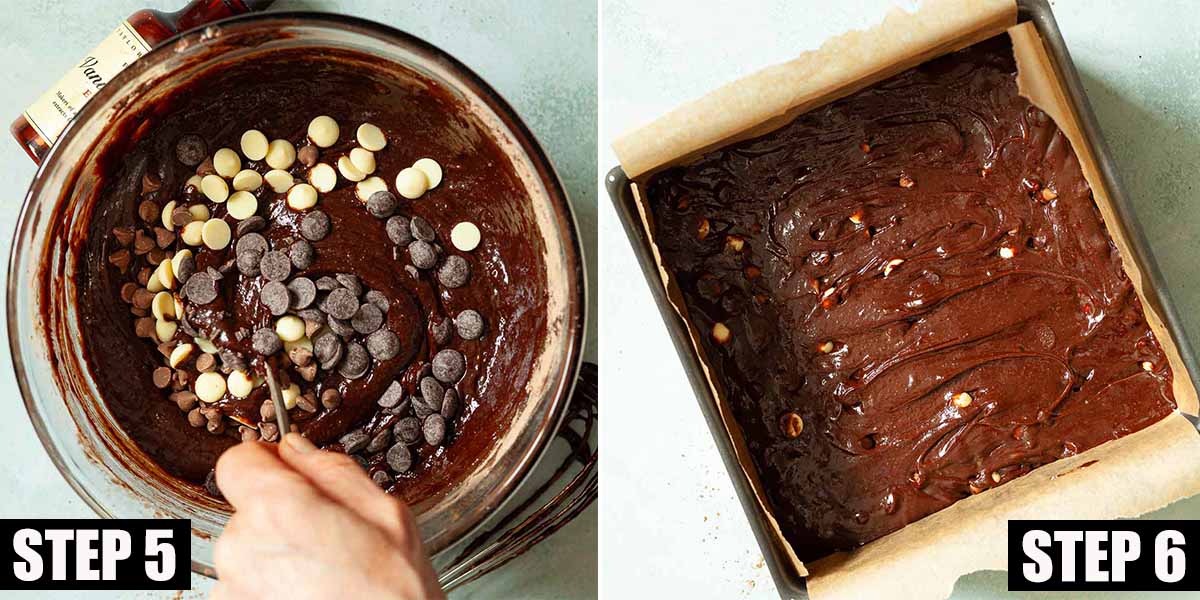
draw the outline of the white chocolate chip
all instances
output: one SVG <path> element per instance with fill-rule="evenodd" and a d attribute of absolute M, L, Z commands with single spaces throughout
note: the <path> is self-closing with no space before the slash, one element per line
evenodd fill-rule
<path fill-rule="evenodd" d="M 373 173 L 376 168 L 376 162 L 374 153 L 363 148 L 353 148 L 349 154 L 350 162 L 360 171 L 366 175 Z"/>
<path fill-rule="evenodd" d="M 241 135 L 240 144 L 242 154 L 252 161 L 262 160 L 266 156 L 268 149 L 268 140 L 262 132 L 257 130 L 248 130 Z"/>
<path fill-rule="evenodd" d="M 202 237 L 204 245 L 213 250 L 221 250 L 228 246 L 230 242 L 232 234 L 230 227 L 223 219 L 219 219 L 213 218 L 204 223 L 202 231 Z"/>
<path fill-rule="evenodd" d="M 175 208 L 177 203 L 174 199 L 167 202 L 162 211 L 161 216 L 161 221 L 164 227 L 169 230 L 174 230 L 174 226 L 172 214 Z"/>
<path fill-rule="evenodd" d="M 1141 366 L 1144 371 L 1151 372 L 1154 370 L 1154 364 L 1149 361 L 1142 361 Z"/>
<path fill-rule="evenodd" d="M 1013 248 L 1006 246 L 1004 246 L 999 249 L 999 256 L 1004 259 L 1010 259 L 1014 257 L 1015 253 Z"/>
<path fill-rule="evenodd" d="M 818 346 L 818 351 L 822 353 L 831 353 L 834 349 L 834 343 L 831 341 L 825 341 Z"/>
<path fill-rule="evenodd" d="M 240 221 L 248 218 L 254 215 L 257 211 L 258 206 L 256 197 L 248 191 L 238 191 L 229 197 L 227 204 L 227 208 L 229 215 Z"/>
<path fill-rule="evenodd" d="M 348 180 L 357 182 L 362 180 L 366 177 L 365 173 L 358 169 L 348 156 L 343 156 L 338 159 L 337 168 L 342 177 Z"/>
<path fill-rule="evenodd" d="M 177 368 L 178 367 L 189 359 L 194 349 L 193 344 L 183 343 L 178 345 L 172 350 L 167 363 L 173 368 Z"/>
<path fill-rule="evenodd" d="M 289 410 L 293 409 L 297 404 L 298 399 L 300 395 L 300 388 L 296 383 L 292 383 L 281 391 L 282 398 L 286 409 Z"/>
<path fill-rule="evenodd" d="M 249 169 L 245 169 L 238 172 L 233 179 L 233 189 L 240 191 L 253 191 L 259 189 L 263 183 L 263 177 L 256 171 Z"/>
<path fill-rule="evenodd" d="M 379 127 L 369 123 L 364 123 L 357 128 L 356 137 L 359 145 L 368 150 L 374 152 L 381 150 L 386 147 L 387 141 L 385 135 Z"/>
<path fill-rule="evenodd" d="M 313 186 L 306 183 L 301 183 L 294 186 L 288 191 L 287 198 L 287 202 L 288 206 L 295 210 L 302 211 L 307 210 L 316 205 L 318 197 L 317 191 Z"/>
<path fill-rule="evenodd" d="M 712 326 L 711 334 L 714 340 L 718 343 L 723 345 L 728 343 L 731 339 L 732 332 L 723 322 L 717 322 Z"/>
<path fill-rule="evenodd" d="M 295 181 L 291 174 L 285 171 L 276 169 L 272 169 L 264 175 L 264 179 L 274 192 L 279 193 L 285 193 L 294 185 Z"/>
<path fill-rule="evenodd" d="M 181 238 L 183 239 L 184 243 L 193 246 L 199 246 L 203 244 L 203 227 L 206 221 L 195 220 L 185 226 L 182 232 Z"/>
<path fill-rule="evenodd" d="M 177 322 L 162 320 L 157 320 L 155 324 L 155 330 L 158 340 L 163 343 L 170 341 L 174 336 L 178 327 Z"/>
<path fill-rule="evenodd" d="M 442 168 L 438 162 L 431 158 L 423 158 L 418 160 L 413 164 L 413 168 L 420 170 L 426 175 L 428 182 L 428 189 L 434 189 L 439 185 L 443 178 L 443 173 Z"/>
<path fill-rule="evenodd" d="M 288 140 L 277 139 L 270 142 L 265 160 L 268 165 L 273 169 L 285 170 L 291 167 L 296 158 L 296 149 Z"/>
<path fill-rule="evenodd" d="M 284 341 L 284 351 L 289 354 L 295 348 L 299 347 L 311 351 L 314 349 L 310 338 L 306 337 L 302 337 L 301 339 L 294 341 Z"/>
<path fill-rule="evenodd" d="M 170 292 L 166 291 L 159 291 L 153 298 L 151 304 L 151 312 L 154 318 L 161 320 L 171 320 L 176 318 L 174 298 Z"/>
<path fill-rule="evenodd" d="M 408 199 L 417 199 L 428 190 L 428 177 L 423 171 L 410 167 L 402 170 L 396 175 L 395 185 L 396 191 L 402 196 Z"/>
<path fill-rule="evenodd" d="M 157 293 L 164 290 L 165 288 L 158 277 L 158 270 L 156 269 L 147 281 L 147 290 L 154 293 Z"/>
<path fill-rule="evenodd" d="M 229 194 L 229 187 L 226 181 L 219 176 L 210 174 L 203 177 L 201 184 L 201 190 L 208 199 L 215 203 L 223 203 L 227 198 Z"/>
<path fill-rule="evenodd" d="M 244 398 L 248 397 L 255 387 L 252 379 L 245 371 L 235 370 L 229 374 L 227 382 L 227 387 L 230 394 L 238 398 Z"/>
<path fill-rule="evenodd" d="M 208 338 L 194 337 L 194 341 L 198 348 L 205 353 L 212 354 L 217 354 L 219 350 Z"/>
<path fill-rule="evenodd" d="M 332 191 L 337 183 L 337 173 L 332 166 L 326 163 L 318 163 L 311 168 L 308 173 L 308 181 L 318 192 L 325 193 Z"/>
<path fill-rule="evenodd" d="M 202 373 L 195 379 L 195 392 L 199 399 L 207 403 L 213 403 L 222 399 L 227 389 L 227 384 L 224 376 L 218 372 L 212 371 Z"/>
<path fill-rule="evenodd" d="M 180 272 L 180 266 L 184 260 L 194 255 L 190 249 L 182 249 L 173 255 L 170 260 L 172 267 L 173 274 Z"/>
<path fill-rule="evenodd" d="M 481 238 L 481 233 L 478 227 L 474 223 L 468 222 L 460 222 L 451 229 L 451 240 L 453 245 L 461 251 L 468 252 L 474 250 L 480 242 Z"/>
<path fill-rule="evenodd" d="M 283 342 L 294 342 L 299 340 L 305 336 L 305 324 L 303 320 L 296 316 L 292 315 L 287 315 L 278 319 L 275 324 L 275 332 Z"/>
<path fill-rule="evenodd" d="M 191 214 L 193 221 L 207 221 L 211 216 L 211 212 L 207 206 L 203 204 L 197 204 L 188 207 L 188 212 Z"/>
<path fill-rule="evenodd" d="M 968 392 L 960 392 L 952 396 L 952 401 L 955 406 L 959 408 L 965 408 L 971 405 L 973 401 L 973 397 Z"/>
<path fill-rule="evenodd" d="M 197 190 L 201 190 L 201 186 L 202 176 L 198 175 L 193 175 L 186 180 L 184 187 L 185 189 L 190 186 Z"/>
<path fill-rule="evenodd" d="M 905 262 L 904 259 L 897 259 L 888 260 L 883 270 L 884 277 L 889 276 L 892 271 L 899 266 Z"/>
<path fill-rule="evenodd" d="M 319 147 L 324 148 L 330 147 L 337 142 L 340 132 L 337 122 L 333 118 L 324 115 L 313 118 L 308 127 L 308 139 Z"/>
<path fill-rule="evenodd" d="M 377 176 L 372 176 L 356 184 L 355 191 L 356 195 L 361 202 L 366 203 L 370 196 L 376 192 L 387 190 L 387 184 L 383 179 Z"/>
<path fill-rule="evenodd" d="M 175 282 L 174 272 L 171 261 L 165 260 L 160 263 L 154 272 L 152 278 L 160 282 L 165 289 L 173 289 Z"/>
<path fill-rule="evenodd" d="M 183 320 L 185 316 L 185 311 L 182 298 L 178 296 L 173 296 L 174 312 L 177 320 Z"/>
<path fill-rule="evenodd" d="M 241 161 L 236 151 L 229 148 L 221 148 L 213 155 L 213 167 L 217 174 L 225 178 L 231 178 L 237 174 L 241 169 Z"/>

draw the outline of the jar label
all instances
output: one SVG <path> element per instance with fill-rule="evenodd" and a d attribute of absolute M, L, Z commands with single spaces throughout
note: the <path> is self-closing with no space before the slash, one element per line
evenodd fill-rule
<path fill-rule="evenodd" d="M 115 30 L 98 45 L 88 55 L 24 112 L 25 117 L 48 144 L 52 144 L 83 106 L 120 71 L 150 51 L 151 47 L 128 22 L 122 21 Z"/>

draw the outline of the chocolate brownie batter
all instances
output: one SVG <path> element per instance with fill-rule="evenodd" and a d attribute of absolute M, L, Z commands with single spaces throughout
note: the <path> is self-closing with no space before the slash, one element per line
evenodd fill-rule
<path fill-rule="evenodd" d="M 1005 34 L 914 68 L 800 117 L 767 135 L 728 146 L 652 177 L 646 188 L 662 258 L 682 291 L 690 319 L 704 335 L 703 347 L 727 395 L 782 530 L 805 561 L 866 543 L 968 496 L 1003 484 L 1037 467 L 1146 427 L 1174 410 L 1171 369 L 1152 332 L 1068 141 L 1050 118 L 1018 94 L 1010 39 Z"/>
<path fill-rule="evenodd" d="M 332 146 L 319 149 L 320 161 L 333 165 L 355 146 L 355 127 L 368 122 L 380 127 L 390 143 L 374 153 L 376 172 L 391 188 L 397 173 L 423 157 L 435 157 L 446 174 L 441 184 L 414 201 L 399 197 L 395 214 L 425 220 L 432 228 L 439 266 L 452 259 L 469 268 L 469 280 L 462 286 L 447 285 L 437 269 L 413 269 L 409 255 L 355 193 L 355 183 L 339 178 L 336 189 L 322 193 L 315 209 L 329 216 L 328 234 L 314 242 L 311 266 L 290 269 L 292 276 L 312 279 L 349 273 L 387 307 L 381 327 L 397 334 L 395 357 L 371 361 L 366 374 L 352 379 L 340 368 L 322 369 L 314 382 L 300 382 L 313 393 L 289 414 L 301 433 L 332 450 L 346 450 L 346 433 L 360 431 L 374 447 L 354 449 L 380 484 L 412 502 L 435 493 L 471 467 L 499 435 L 528 379 L 528 366 L 545 331 L 546 276 L 541 258 L 543 250 L 525 188 L 505 153 L 459 99 L 433 81 L 413 72 L 389 70 L 337 52 L 282 50 L 198 76 L 160 102 L 131 136 L 128 148 L 113 148 L 104 160 L 111 162 L 76 269 L 82 341 L 99 392 L 122 428 L 166 473 L 195 485 L 206 481 L 221 451 L 238 441 L 237 433 L 271 421 L 259 413 L 268 389 L 260 386 L 244 399 L 228 394 L 211 405 L 230 425 L 227 431 L 197 426 L 154 380 L 165 359 L 155 340 L 138 337 L 128 298 L 121 292 L 141 269 L 154 268 L 154 252 L 133 256 L 128 267 L 118 268 L 110 258 L 122 247 L 113 230 L 155 224 L 138 213 L 147 200 L 161 208 L 174 199 L 180 206 L 206 204 L 234 230 L 233 241 L 222 250 L 194 246 L 196 275 L 218 270 L 217 299 L 203 304 L 186 298 L 187 326 L 222 350 L 239 352 L 251 373 L 262 373 L 266 362 L 253 348 L 253 332 L 271 326 L 275 319 L 260 297 L 266 279 L 244 275 L 235 264 L 239 220 L 229 215 L 227 205 L 207 202 L 200 190 L 185 183 L 198 171 L 181 139 L 203 140 L 207 157 L 221 147 L 237 149 L 243 132 L 254 128 L 304 149 L 309 120 L 323 114 L 339 122 L 342 134 Z M 373 441 L 383 430 L 392 430 L 401 416 L 379 399 L 398 381 L 406 403 L 420 397 L 420 380 L 439 369 L 432 357 L 448 347 L 465 357 L 465 372 L 455 385 L 457 400 L 436 443 L 412 443 L 412 466 L 404 472 L 382 477 L 388 454 Z M 259 231 L 277 250 L 306 237 L 300 225 L 307 212 L 288 207 L 285 195 L 265 185 L 253 192 L 267 225 Z M 479 248 L 461 252 L 450 243 L 452 226 L 470 221 L 483 231 Z M 202 369 L 198 359 L 180 368 L 189 390 Z M 299 382 L 280 352 L 270 359 L 277 369 Z M 287 171 L 303 182 L 309 168 L 298 159 Z M 455 325 L 452 319 L 473 309 L 482 317 Z M 242 167 L 266 172 L 267 165 L 242 157 Z M 192 342 L 182 323 L 172 343 Z M 336 389 L 337 402 L 311 404 Z M 168 253 L 184 247 L 178 239 L 165 245 Z"/>

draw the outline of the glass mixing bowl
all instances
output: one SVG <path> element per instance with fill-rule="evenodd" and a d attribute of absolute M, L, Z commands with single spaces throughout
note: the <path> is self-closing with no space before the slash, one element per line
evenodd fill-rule
<path fill-rule="evenodd" d="M 104 87 L 63 134 L 38 171 L 24 201 L 11 251 L 7 296 L 9 340 L 18 382 L 31 419 L 50 457 L 79 496 L 102 518 L 191 518 L 193 571 L 212 576 L 213 543 L 229 516 L 228 507 L 167 476 L 147 460 L 130 460 L 142 452 L 115 423 L 98 393 L 84 360 L 75 308 L 74 272 L 96 194 L 105 184 L 104 150 L 154 115 L 155 102 L 180 83 L 208 69 L 230 67 L 264 52 L 288 48 L 337 49 L 391 68 L 414 70 L 449 89 L 507 153 L 524 184 L 537 231 L 527 233 L 543 240 L 548 333 L 531 361 L 523 397 L 512 398 L 507 420 L 492 424 L 492 448 L 440 491 L 412 505 L 428 550 L 434 554 L 465 538 L 513 494 L 547 448 L 565 411 L 579 361 L 584 315 L 583 268 L 574 218 L 560 183 L 544 153 L 511 107 L 477 75 L 437 48 L 392 28 L 356 18 L 314 13 L 265 13 L 236 18 L 178 35 L 133 64 Z"/>

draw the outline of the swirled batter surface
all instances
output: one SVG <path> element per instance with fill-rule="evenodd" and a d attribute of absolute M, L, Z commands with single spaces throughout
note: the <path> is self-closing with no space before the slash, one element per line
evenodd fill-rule
<path fill-rule="evenodd" d="M 1004 35 L 921 65 L 800 117 L 769 134 L 713 151 L 691 164 L 661 172 L 648 183 L 648 196 L 664 261 L 683 292 L 690 319 L 705 335 L 705 351 L 727 395 L 784 533 L 805 561 L 868 542 L 969 496 L 1009 481 L 1035 468 L 1146 427 L 1173 411 L 1172 376 L 1067 139 L 1049 117 L 1018 94 L 1011 43 Z"/>

